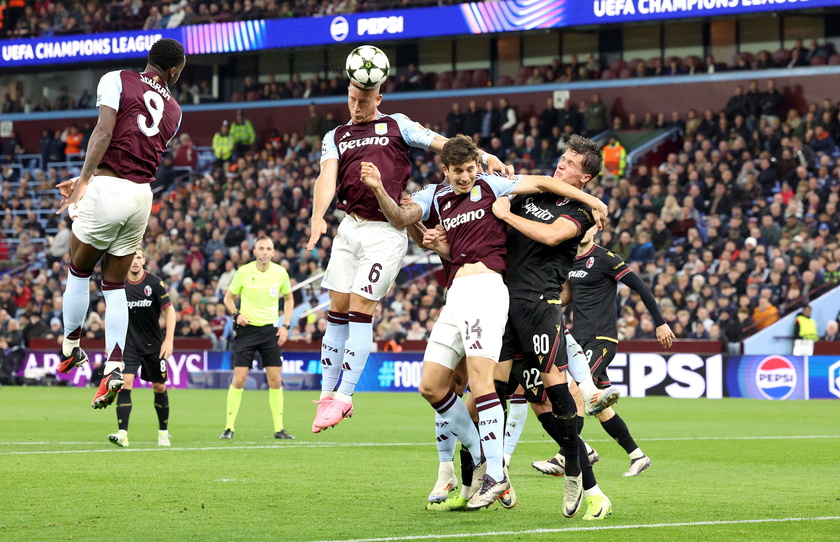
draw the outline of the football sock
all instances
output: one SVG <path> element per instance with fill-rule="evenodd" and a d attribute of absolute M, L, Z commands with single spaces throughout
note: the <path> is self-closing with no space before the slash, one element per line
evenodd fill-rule
<path fill-rule="evenodd" d="M 106 306 L 105 331 L 105 345 L 108 356 L 106 361 L 104 374 L 107 375 L 114 370 L 123 368 L 123 353 L 128 326 L 128 308 L 125 290 L 125 282 L 112 282 L 102 279 L 101 287 Z"/>
<path fill-rule="evenodd" d="M 494 380 L 494 387 L 504 414 L 503 419 L 506 424 L 508 413 L 507 392 L 508 384 L 507 382 L 498 380 Z"/>
<path fill-rule="evenodd" d="M 577 437 L 579 461 L 582 477 L 582 484 L 584 490 L 591 488 L 597 484 L 593 469 L 589 461 L 583 439 Z M 568 474 L 568 457 L 566 457 L 566 474 Z"/>
<path fill-rule="evenodd" d="M 322 390 L 320 398 L 333 397 L 339 376 L 341 371 L 346 341 L 349 335 L 348 314 L 330 311 L 327 318 L 328 322 L 326 331 L 322 339 L 321 352 L 322 378 Z"/>
<path fill-rule="evenodd" d="M 451 433 L 455 435 L 470 452 L 474 465 L 481 463 L 481 449 L 479 433 L 475 425 L 470 417 L 469 412 L 465 404 L 457 397 L 455 393 L 449 390 L 446 396 L 438 402 L 431 405 L 439 414 L 442 420 L 447 422 Z"/>
<path fill-rule="evenodd" d="M 524 395 L 513 395 L 510 399 L 505 431 L 504 448 L 505 464 L 509 464 L 510 458 L 515 450 L 525 425 L 527 418 L 529 408 Z"/>
<path fill-rule="evenodd" d="M 163 393 L 153 393 L 154 405 L 158 419 L 159 425 L 159 430 L 164 431 L 168 429 L 169 407 L 169 402 L 168 391 L 164 389 Z M 120 393 L 121 395 L 124 391 Z"/>
<path fill-rule="evenodd" d="M 462 484 L 461 491 L 461 496 L 467 499 L 471 484 L 472 484 L 475 465 L 471 454 L 468 448 L 462 445 L 459 452 Z"/>
<path fill-rule="evenodd" d="M 73 348 L 79 346 L 82 326 L 90 304 L 90 295 L 89 280 L 93 271 L 79 271 L 70 263 L 63 300 L 64 340 L 62 344 L 62 353 L 69 356 Z"/>
<path fill-rule="evenodd" d="M 345 343 L 345 351 L 342 365 L 342 373 L 341 380 L 336 397 L 345 402 L 352 402 L 351 398 L 368 359 L 373 339 L 372 316 L 352 311 L 349 316 L 349 337 Z"/>
<path fill-rule="evenodd" d="M 601 423 L 603 428 L 611 438 L 612 438 L 629 454 L 639 448 L 630 434 L 628 427 L 621 417 L 616 413 L 613 417 L 606 421 Z"/>
<path fill-rule="evenodd" d="M 456 444 L 456 437 L 451 433 L 447 427 L 448 424 L 444 421 L 440 414 L 436 412 L 435 419 L 436 445 L 439 455 L 439 460 L 441 463 L 446 462 L 453 462 Z"/>
<path fill-rule="evenodd" d="M 577 416 L 577 432 L 579 436 L 581 434 L 584 427 L 585 419 L 583 416 Z"/>
<path fill-rule="evenodd" d="M 576 476 L 580 474 L 580 464 L 579 460 L 576 407 L 575 402 L 566 383 L 546 387 L 546 392 L 552 405 L 552 411 L 561 440 L 560 441 L 562 452 L 565 458 L 565 471 L 567 475 Z"/>
<path fill-rule="evenodd" d="M 227 400 L 227 411 L 225 428 L 233 431 L 235 422 L 241 402 L 243 391 L 243 389 L 237 389 L 232 386 L 228 389 Z"/>
<path fill-rule="evenodd" d="M 441 461 L 439 464 L 438 477 L 441 478 L 445 476 L 454 478 L 455 474 L 454 469 L 454 461 Z"/>
<path fill-rule="evenodd" d="M 634 460 L 642 457 L 645 455 L 641 450 L 640 448 L 637 448 L 628 454 L 631 460 Z"/>
<path fill-rule="evenodd" d="M 284 397 L 282 388 L 276 389 L 269 389 L 269 402 L 274 424 L 275 432 L 278 432 L 284 429 L 283 417 L 284 405 Z"/>
<path fill-rule="evenodd" d="M 582 348 L 577 342 L 567 328 L 564 333 L 566 345 L 568 361 L 568 372 L 576 382 L 581 383 L 592 382 L 590 368 Z"/>
<path fill-rule="evenodd" d="M 131 397 L 131 390 L 122 389 L 117 396 L 116 401 L 116 413 L 118 421 L 118 428 L 121 430 L 128 430 L 129 420 L 132 408 Z"/>
<path fill-rule="evenodd" d="M 503 463 L 503 446 L 504 424 L 503 420 L 504 412 L 496 393 L 491 393 L 476 398 L 475 403 L 479 418 L 479 432 L 482 447 L 487 464 L 487 474 L 497 481 L 504 480 Z"/>
<path fill-rule="evenodd" d="M 558 445 L 562 447 L 562 438 L 558 426 L 555 422 L 555 418 L 552 412 L 545 412 L 545 413 L 538 415 L 538 419 L 546 432 Z"/>
<path fill-rule="evenodd" d="M 584 496 L 587 497 L 595 495 L 604 495 L 604 494 L 600 488 L 597 483 L 589 489 L 584 489 Z"/>

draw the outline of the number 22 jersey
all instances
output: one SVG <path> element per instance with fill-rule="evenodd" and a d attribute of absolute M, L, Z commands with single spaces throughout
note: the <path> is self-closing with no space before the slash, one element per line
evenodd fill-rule
<path fill-rule="evenodd" d="M 104 75 L 100 80 L 97 91 L 97 107 L 106 106 L 116 110 L 117 114 L 111 142 L 101 161 L 101 165 L 106 165 L 115 171 L 120 177 L 139 184 L 152 182 L 168 144 L 178 131 L 182 116 L 180 105 L 171 94 L 167 84 L 154 72 L 113 71 Z"/>

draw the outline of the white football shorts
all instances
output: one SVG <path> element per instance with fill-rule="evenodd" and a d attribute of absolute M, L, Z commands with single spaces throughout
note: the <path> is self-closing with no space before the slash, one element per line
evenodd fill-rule
<path fill-rule="evenodd" d="M 339 226 L 338 233 L 333 242 L 330 260 L 321 287 L 337 292 L 346 293 L 354 293 L 371 300 L 380 300 L 387 294 L 396 278 L 407 250 L 407 233 L 403 230 L 397 230 L 388 222 L 358 220 L 347 214 Z"/>
<path fill-rule="evenodd" d="M 432 329 L 424 356 L 424 360 L 441 364 L 453 371 L 462 357 L 486 357 L 498 363 L 509 309 L 509 294 L 501 273 L 482 273 L 463 277 L 455 278 L 447 294 L 446 303 Z"/>
<path fill-rule="evenodd" d="M 89 181 L 86 191 L 78 205 L 78 216 L 73 222 L 72 231 L 80 241 L 114 256 L 126 256 L 134 253 L 141 245 L 151 211 L 153 195 L 149 184 L 138 184 L 125 179 L 107 176 L 93 176 Z"/>

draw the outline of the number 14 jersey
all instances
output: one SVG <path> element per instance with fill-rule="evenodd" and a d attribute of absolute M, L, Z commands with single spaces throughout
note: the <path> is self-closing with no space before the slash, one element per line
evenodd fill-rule
<path fill-rule="evenodd" d="M 104 75 L 100 80 L 97 91 L 97 107 L 106 106 L 117 110 L 116 121 L 111 142 L 101 162 L 114 170 L 120 177 L 136 183 L 151 183 L 169 142 L 178 131 L 182 116 L 181 109 L 165 82 L 154 72 L 113 71 Z"/>

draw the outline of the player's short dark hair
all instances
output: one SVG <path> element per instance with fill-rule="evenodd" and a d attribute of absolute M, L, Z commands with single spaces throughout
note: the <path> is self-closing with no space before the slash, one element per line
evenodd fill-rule
<path fill-rule="evenodd" d="M 443 148 L 441 156 L 442 163 L 448 167 L 464 164 L 471 161 L 479 162 L 479 150 L 472 139 L 465 135 L 459 134 L 447 141 Z"/>
<path fill-rule="evenodd" d="M 256 244 L 261 241 L 265 240 L 271 242 L 273 248 L 274 244 L 273 240 L 270 236 L 266 235 L 261 235 L 255 240 L 254 245 L 256 248 Z"/>
<path fill-rule="evenodd" d="M 594 177 L 598 176 L 601 172 L 603 163 L 603 155 L 601 147 L 596 143 L 590 139 L 574 133 L 569 139 L 567 148 L 573 152 L 582 156 L 583 158 L 581 163 L 583 172 Z"/>
<path fill-rule="evenodd" d="M 185 61 L 185 51 L 183 45 L 175 39 L 164 38 L 153 44 L 148 55 L 148 61 L 158 67 L 164 70 L 168 70 L 179 65 Z"/>

